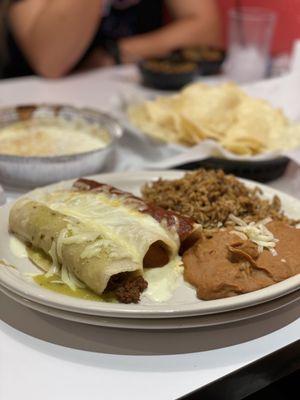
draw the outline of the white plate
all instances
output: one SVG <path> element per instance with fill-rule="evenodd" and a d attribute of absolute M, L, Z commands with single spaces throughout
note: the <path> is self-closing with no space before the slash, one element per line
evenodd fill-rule
<path fill-rule="evenodd" d="M 17 302 L 29 308 L 47 315 L 67 320 L 90 325 L 114 328 L 134 329 L 159 330 L 203 328 L 213 326 L 218 326 L 251 319 L 257 317 L 271 313 L 300 300 L 300 292 L 299 290 L 277 299 L 261 304 L 238 310 L 230 311 L 222 313 L 188 317 L 172 318 L 147 318 L 143 319 L 137 318 L 126 318 L 104 317 L 93 315 L 83 314 L 62 310 L 37 303 L 22 297 L 6 289 L 0 285 L 0 291 Z"/>
<path fill-rule="evenodd" d="M 14 293 L 27 299 L 50 307 L 78 313 L 107 317 L 126 318 L 168 318 L 194 316 L 217 313 L 244 308 L 269 301 L 297 290 L 300 286 L 300 274 L 281 282 L 257 291 L 229 298 L 207 301 L 202 301 L 197 298 L 195 290 L 182 281 L 180 285 L 170 300 L 163 303 L 155 303 L 143 298 L 139 304 L 116 304 L 101 302 L 96 302 L 73 298 L 50 291 L 39 286 L 23 273 L 31 273 L 40 271 L 27 259 L 21 259 L 14 256 L 10 250 L 8 228 L 8 217 L 10 206 L 6 205 L 0 209 L 0 256 L 17 268 L 0 267 L 0 284 Z M 162 177 L 166 179 L 174 179 L 182 176 L 184 172 L 174 171 L 123 173 L 98 175 L 90 178 L 109 183 L 122 189 L 139 194 L 139 189 L 145 182 Z M 260 186 L 268 198 L 276 194 L 280 196 L 284 209 L 290 217 L 299 218 L 300 214 L 300 201 L 268 187 L 249 181 L 244 181 L 249 187 Z M 73 181 L 58 184 L 68 188 Z M 46 187 L 42 190 L 52 190 L 57 184 Z"/>

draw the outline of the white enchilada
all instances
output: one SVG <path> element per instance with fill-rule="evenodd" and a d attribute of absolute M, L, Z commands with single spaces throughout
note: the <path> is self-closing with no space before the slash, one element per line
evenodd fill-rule
<path fill-rule="evenodd" d="M 175 260 L 181 246 L 191 245 L 197 237 L 197 225 L 191 219 L 146 203 L 133 195 L 119 190 L 111 186 L 84 179 L 75 182 L 71 190 L 58 190 L 48 193 L 41 193 L 34 198 L 26 197 L 16 202 L 10 213 L 9 224 L 11 232 L 15 234 L 31 248 L 31 258 L 47 272 L 46 277 L 57 276 L 72 289 L 80 288 L 85 285 L 99 295 L 107 291 L 114 291 L 118 300 L 125 303 L 138 302 L 141 294 L 149 284 L 144 278 L 144 268 L 155 268 L 162 267 Z M 41 262 L 41 253 L 47 261 Z M 39 259 L 33 255 L 39 253 Z"/>

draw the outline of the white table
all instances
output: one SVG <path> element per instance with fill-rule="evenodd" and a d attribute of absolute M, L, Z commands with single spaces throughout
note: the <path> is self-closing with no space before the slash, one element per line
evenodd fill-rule
<path fill-rule="evenodd" d="M 125 399 L 174 399 L 186 394 L 300 339 L 300 306 L 299 302 L 272 314 L 242 323 L 238 323 L 219 328 L 177 332 L 145 332 L 123 331 L 85 326 L 41 315 L 15 303 L 4 295 L 0 295 L 0 400 L 17 400 L 21 398 L 35 400 L 62 399 L 69 400 L 96 398 L 115 399 L 121 396 Z M 40 102 L 68 102 L 80 106 L 90 106 L 108 110 L 110 106 L 110 94 L 137 85 L 137 76 L 134 69 L 125 68 L 90 72 L 84 75 L 79 75 L 57 81 L 47 81 L 40 78 L 24 78 L 0 82 L 0 106 L 19 103 Z M 295 165 L 291 165 L 284 177 L 271 185 L 289 192 L 300 198 L 300 171 Z M 18 193 L 9 193 L 12 198 Z"/>

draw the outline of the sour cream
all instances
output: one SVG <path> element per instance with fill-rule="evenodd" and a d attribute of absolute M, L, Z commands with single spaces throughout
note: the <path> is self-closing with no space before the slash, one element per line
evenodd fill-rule
<path fill-rule="evenodd" d="M 172 297 L 174 292 L 178 287 L 180 282 L 180 278 L 183 273 L 183 266 L 182 261 L 180 257 L 176 257 L 175 259 L 169 262 L 166 266 L 159 268 L 149 268 L 144 270 L 144 279 L 148 282 L 148 286 L 146 290 L 143 295 L 149 299 L 156 302 L 163 302 L 168 300 Z"/>

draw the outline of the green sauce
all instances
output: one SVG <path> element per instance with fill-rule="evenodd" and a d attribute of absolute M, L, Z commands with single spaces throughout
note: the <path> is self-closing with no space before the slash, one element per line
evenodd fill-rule
<path fill-rule="evenodd" d="M 44 271 L 48 271 L 51 267 L 52 263 L 51 257 L 41 250 L 32 247 L 26 246 L 26 250 L 28 255 L 28 257 L 33 263 Z"/>
<path fill-rule="evenodd" d="M 118 302 L 117 301 L 113 293 L 109 292 L 105 293 L 100 296 L 95 293 L 91 290 L 87 288 L 77 288 L 73 290 L 67 285 L 61 281 L 60 276 L 54 275 L 47 277 L 45 273 L 43 273 L 33 277 L 33 280 L 40 286 L 46 289 L 65 295 L 86 300 L 93 301 Z M 48 271 L 52 265 L 52 261 L 50 257 L 44 252 L 35 248 L 27 247 L 27 251 L 29 259 L 36 265 L 44 271 Z"/>
<path fill-rule="evenodd" d="M 45 274 L 40 274 L 33 277 L 33 278 L 36 283 L 45 288 L 61 294 L 67 295 L 72 297 L 79 298 L 92 301 L 108 301 L 103 297 L 107 296 L 100 296 L 93 292 L 87 288 L 76 288 L 76 290 L 72 290 L 69 286 L 63 283 L 57 283 L 60 281 L 60 277 L 57 275 L 53 275 L 49 277 L 46 277 Z"/>
<path fill-rule="evenodd" d="M 12 269 L 17 269 L 16 267 L 8 262 L 4 259 L 0 259 L 0 266 L 14 268 Z"/>

